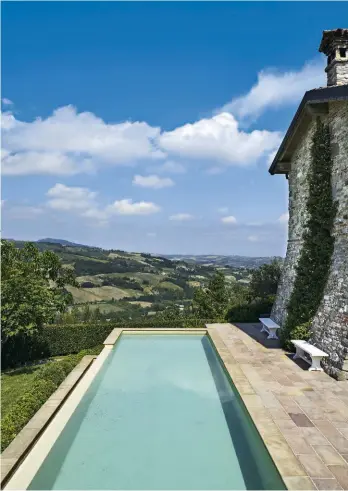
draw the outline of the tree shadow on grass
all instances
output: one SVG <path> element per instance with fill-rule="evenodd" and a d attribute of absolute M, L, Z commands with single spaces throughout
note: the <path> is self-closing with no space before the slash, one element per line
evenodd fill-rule
<path fill-rule="evenodd" d="M 18 368 L 8 369 L 1 372 L 2 375 L 10 376 L 14 376 L 26 374 L 32 374 L 34 373 L 44 365 L 48 360 L 45 360 L 45 361 L 39 364 L 23 366 Z"/>

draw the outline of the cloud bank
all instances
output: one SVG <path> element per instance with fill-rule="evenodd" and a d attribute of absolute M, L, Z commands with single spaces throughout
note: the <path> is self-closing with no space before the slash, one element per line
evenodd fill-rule
<path fill-rule="evenodd" d="M 326 85 L 324 68 L 324 64 L 321 58 L 307 63 L 298 71 L 290 71 L 282 72 L 270 70 L 265 70 L 258 73 L 257 82 L 246 94 L 233 99 L 222 107 L 218 112 L 227 112 L 231 113 L 239 120 L 255 121 L 262 113 L 269 109 L 293 104 L 299 101 L 307 90 Z"/>

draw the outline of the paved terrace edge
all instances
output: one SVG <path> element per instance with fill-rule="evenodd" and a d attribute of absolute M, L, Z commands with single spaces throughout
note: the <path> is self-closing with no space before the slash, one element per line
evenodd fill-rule
<path fill-rule="evenodd" d="M 208 333 L 223 363 L 288 490 L 310 490 L 323 489 L 348 490 L 348 383 L 335 381 L 324 372 L 310 372 L 302 369 L 289 358 L 283 350 L 266 348 L 236 326 L 226 323 L 206 324 Z M 329 402 L 324 409 L 325 396 L 335 398 L 334 406 L 328 410 Z M 272 380 L 270 371 L 268 378 L 266 372 L 273 368 L 281 383 Z M 293 382 L 286 385 L 287 374 L 290 382 L 292 377 Z M 335 390 L 342 396 L 340 400 L 336 395 Z M 263 377 L 258 377 L 263 370 Z"/>

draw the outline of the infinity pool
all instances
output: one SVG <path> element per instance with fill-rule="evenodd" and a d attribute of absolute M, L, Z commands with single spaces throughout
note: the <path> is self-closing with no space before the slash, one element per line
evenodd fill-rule
<path fill-rule="evenodd" d="M 208 337 L 204 335 L 123 334 L 120 338 L 60 435 L 31 483 L 29 489 L 125 489 L 161 490 L 252 489 L 285 489 L 283 482 L 236 391 L 232 386 Z"/>

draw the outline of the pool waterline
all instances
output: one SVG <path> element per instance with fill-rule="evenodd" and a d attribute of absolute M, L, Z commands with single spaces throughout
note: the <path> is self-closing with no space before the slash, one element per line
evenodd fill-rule
<path fill-rule="evenodd" d="M 92 380 L 85 380 L 85 392 L 77 395 L 66 421 L 61 423 L 51 449 L 33 480 L 30 489 L 285 489 L 283 482 L 261 438 L 222 363 L 213 342 L 203 329 L 194 333 L 173 331 L 170 340 L 159 331 L 131 332 L 124 330 L 113 349 L 106 347 L 102 353 L 104 360 L 96 360 Z"/>

